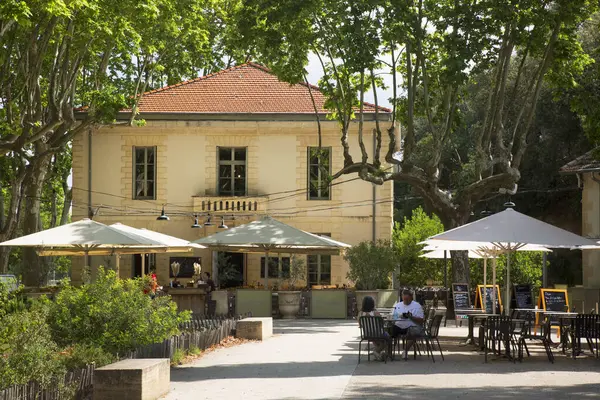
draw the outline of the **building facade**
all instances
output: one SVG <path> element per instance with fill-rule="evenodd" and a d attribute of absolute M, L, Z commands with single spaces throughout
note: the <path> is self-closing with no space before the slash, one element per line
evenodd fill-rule
<path fill-rule="evenodd" d="M 188 240 L 195 240 L 267 215 L 303 230 L 329 236 L 352 245 L 367 240 L 390 238 L 393 224 L 393 186 L 391 181 L 379 187 L 361 180 L 356 174 L 343 176 L 330 183 L 329 176 L 343 168 L 344 163 L 338 123 L 327 118 L 323 97 L 314 86 L 284 84 L 262 66 L 250 63 L 235 67 L 207 76 L 150 92 L 144 95 L 139 107 L 140 116 L 145 122 L 144 126 L 117 125 L 87 132 L 73 139 L 73 221 L 89 217 L 106 224 L 120 222 L 134 227 L 150 229 Z M 169 266 L 174 260 L 180 263 L 183 277 L 189 275 L 194 262 L 200 262 L 205 270 L 218 275 L 217 258 L 225 259 L 233 272 L 228 279 L 229 286 L 252 285 L 263 280 L 265 258 L 259 254 L 217 254 L 205 249 L 191 254 L 162 253 L 145 256 L 147 264 L 156 270 L 160 284 L 167 285 L 173 274 Z M 348 266 L 341 256 L 307 256 L 308 285 L 341 285 L 349 283 L 346 277 Z M 386 132 L 391 120 L 390 110 L 365 103 L 364 122 L 364 143 L 373 155 L 375 119 L 379 120 L 384 131 L 383 156 L 387 148 Z M 122 256 L 120 262 L 120 276 L 124 278 L 139 275 L 141 271 L 141 256 Z M 359 161 L 358 122 L 353 121 L 350 127 L 349 141 L 353 158 Z M 115 261 L 109 257 L 92 257 L 90 262 L 92 276 L 99 265 L 111 267 Z M 83 259 L 73 261 L 73 282 L 81 282 L 83 274 Z M 269 260 L 269 279 L 277 277 L 276 260 Z M 321 129 L 321 147 L 319 147 L 317 108 Z M 163 209 L 169 220 L 157 220 Z M 119 116 L 126 120 L 127 112 Z"/>
<path fill-rule="evenodd" d="M 561 168 L 560 172 L 563 174 L 571 174 L 577 176 L 579 185 L 582 189 L 582 236 L 594 239 L 600 241 L 600 160 L 595 156 L 599 150 L 595 149 L 572 161 Z M 600 289 L 600 250 L 582 250 L 582 283 L 585 288 Z"/>

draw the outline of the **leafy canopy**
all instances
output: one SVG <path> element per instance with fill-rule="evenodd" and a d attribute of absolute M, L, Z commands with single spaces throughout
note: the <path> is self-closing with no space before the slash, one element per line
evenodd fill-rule
<path fill-rule="evenodd" d="M 362 242 L 352 247 L 346 251 L 344 258 L 349 264 L 349 271 L 347 275 L 348 279 L 354 282 L 357 289 L 363 290 L 386 289 L 390 286 L 391 278 L 391 274 L 397 266 L 397 255 L 389 240 L 379 240 L 375 243 L 367 241 Z"/>
<path fill-rule="evenodd" d="M 392 242 L 398 254 L 398 262 L 399 266 L 398 279 L 401 285 L 421 287 L 426 285 L 428 280 L 439 282 L 443 282 L 443 265 L 440 261 L 419 257 L 422 253 L 423 245 L 418 244 L 429 237 L 439 233 L 443 232 L 443 225 L 437 216 L 428 216 L 420 206 L 413 210 L 410 218 L 405 217 L 402 224 L 396 222 L 392 236 Z"/>
<path fill-rule="evenodd" d="M 159 342 L 177 333 L 179 324 L 189 319 L 189 312 L 178 313 L 176 304 L 167 296 L 152 299 L 142 291 L 146 284 L 142 279 L 130 280 L 119 280 L 114 271 L 106 271 L 101 267 L 95 282 L 81 287 L 67 286 L 58 294 L 50 309 L 49 320 L 54 338 L 59 345 L 86 344 L 98 347 L 113 354 L 124 354 L 135 349 L 136 347 Z"/>

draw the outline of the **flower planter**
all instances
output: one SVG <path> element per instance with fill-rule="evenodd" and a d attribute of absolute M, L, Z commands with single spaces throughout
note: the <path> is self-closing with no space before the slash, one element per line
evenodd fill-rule
<path fill-rule="evenodd" d="M 373 298 L 375 302 L 375 306 L 378 307 L 378 299 L 379 291 L 377 290 L 357 290 L 355 291 L 356 295 L 356 304 L 358 311 L 360 311 L 362 307 L 363 299 L 368 296 L 372 297 Z"/>
<path fill-rule="evenodd" d="M 228 292 L 225 290 L 219 290 L 211 292 L 211 300 L 216 301 L 216 305 L 215 312 L 216 315 L 229 315 L 229 305 Z"/>
<path fill-rule="evenodd" d="M 299 313 L 300 309 L 301 295 L 302 291 L 278 291 L 278 300 L 279 310 L 283 319 L 294 319 Z"/>
<path fill-rule="evenodd" d="M 311 297 L 311 317 L 316 319 L 320 318 L 325 319 L 347 319 L 347 294 L 345 289 L 323 289 L 321 290 L 312 290 Z"/>
<path fill-rule="evenodd" d="M 398 290 L 392 289 L 384 289 L 378 290 L 378 294 L 376 298 L 376 308 L 391 308 L 398 302 L 399 298 L 398 294 Z"/>
<path fill-rule="evenodd" d="M 236 292 L 236 309 L 235 313 L 238 315 L 246 315 L 251 312 L 252 317 L 272 317 L 272 293 L 270 290 L 260 289 L 238 289 Z"/>

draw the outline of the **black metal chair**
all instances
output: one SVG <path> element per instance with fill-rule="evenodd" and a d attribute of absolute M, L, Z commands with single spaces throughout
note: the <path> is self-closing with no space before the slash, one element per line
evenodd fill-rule
<path fill-rule="evenodd" d="M 491 349 L 494 354 L 504 354 L 514 361 L 514 357 L 512 357 L 511 352 L 512 322 L 512 318 L 508 316 L 491 316 L 487 318 L 484 330 L 485 337 L 484 342 L 484 357 L 486 364 L 489 350 Z M 504 352 L 501 350 L 504 344 Z"/>
<path fill-rule="evenodd" d="M 440 314 L 435 314 L 434 310 L 434 314 L 430 321 L 430 323 L 426 326 L 424 340 L 428 350 L 431 354 L 432 359 L 435 364 L 433 352 L 435 350 L 434 341 L 437 345 L 437 351 L 438 349 L 443 360 L 445 360 L 438 337 L 440 328 L 444 315 Z"/>
<path fill-rule="evenodd" d="M 362 345 L 363 341 L 367 341 L 368 360 L 370 361 L 370 343 L 377 341 L 385 341 L 386 345 L 388 351 L 384 360 L 387 364 L 387 357 L 391 355 L 391 348 L 392 340 L 390 336 L 385 334 L 384 321 L 381 316 L 363 316 L 359 318 L 359 323 L 361 334 L 361 338 L 359 344 L 359 354 L 358 363 L 360 363 Z"/>
<path fill-rule="evenodd" d="M 581 353 L 581 339 L 585 339 L 592 354 L 598 357 L 598 343 L 600 336 L 600 325 L 597 323 L 600 322 L 600 315 L 592 314 L 579 314 L 572 321 L 572 326 L 570 332 L 572 347 L 572 355 L 574 359 Z M 595 340 L 595 351 L 592 345 Z"/>
<path fill-rule="evenodd" d="M 548 358 L 551 363 L 554 363 L 554 356 L 552 352 L 550 338 L 549 340 L 550 330 L 550 319 L 547 319 L 545 323 L 539 327 L 542 328 L 538 334 L 536 329 L 532 330 L 532 326 L 536 322 L 530 318 L 517 340 L 518 350 L 518 354 L 520 361 L 523 357 L 523 348 L 529 357 L 530 355 L 526 342 L 528 340 L 537 340 L 541 341 L 545 349 Z"/>

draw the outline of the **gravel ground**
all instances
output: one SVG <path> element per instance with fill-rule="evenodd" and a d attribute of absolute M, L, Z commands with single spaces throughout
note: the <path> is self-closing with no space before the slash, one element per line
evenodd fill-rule
<path fill-rule="evenodd" d="M 591 357 L 572 360 L 556 351 L 556 364 L 549 363 L 541 346 L 530 345 L 532 356 L 517 364 L 502 359 L 492 360 L 485 365 L 483 356 L 472 347 L 458 345 L 460 339 L 466 337 L 466 328 L 447 327 L 441 329 L 445 362 L 436 353 L 436 363 L 423 356 L 413 360 L 382 363 L 364 359 L 357 365 L 358 331 L 355 321 L 296 320 L 292 321 L 274 321 L 274 337 L 263 342 L 243 344 L 239 346 L 217 350 L 206 355 L 189 365 L 171 369 L 171 392 L 165 398 L 170 400 L 199 399 L 390 399 L 507 399 L 516 396 L 531 399 L 573 398 L 577 397 L 600 398 L 600 360 Z"/>

